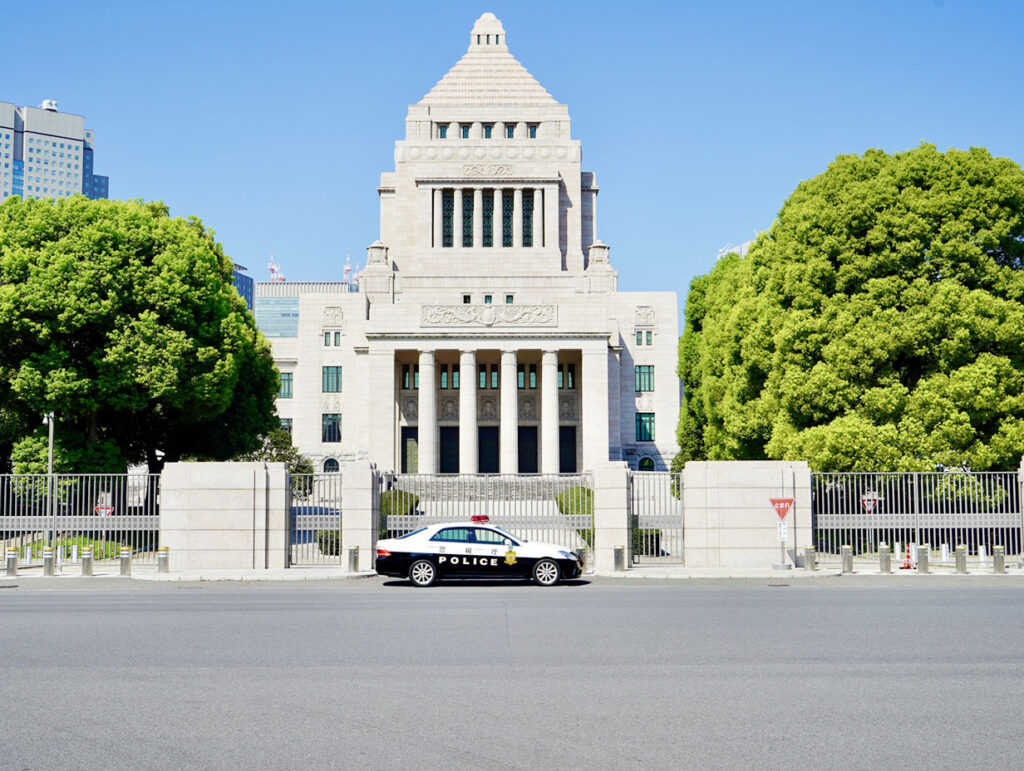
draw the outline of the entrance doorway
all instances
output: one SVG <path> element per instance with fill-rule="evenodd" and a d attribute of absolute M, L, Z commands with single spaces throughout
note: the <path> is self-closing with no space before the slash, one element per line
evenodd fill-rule
<path fill-rule="evenodd" d="M 559 426 L 559 469 L 560 473 L 577 473 L 577 431 L 576 426 Z"/>
<path fill-rule="evenodd" d="M 536 426 L 518 426 L 518 473 L 538 473 L 538 430 Z"/>
<path fill-rule="evenodd" d="M 443 426 L 440 429 L 440 448 L 439 469 L 440 473 L 459 473 L 459 427 Z"/>
<path fill-rule="evenodd" d="M 401 428 L 401 472 L 413 474 L 418 473 L 418 428 L 406 426 Z"/>
<path fill-rule="evenodd" d="M 480 426 L 478 430 L 478 472 L 482 474 L 499 473 L 499 428 L 495 426 Z"/>

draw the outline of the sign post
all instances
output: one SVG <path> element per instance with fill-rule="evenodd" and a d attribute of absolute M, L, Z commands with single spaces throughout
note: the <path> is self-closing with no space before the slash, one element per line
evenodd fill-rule
<path fill-rule="evenodd" d="M 786 562 L 785 553 L 785 545 L 788 539 L 788 526 L 785 519 L 794 502 L 794 498 L 773 498 L 769 501 L 779 518 L 778 529 L 778 537 L 780 544 L 780 562 L 773 565 L 773 569 L 784 570 L 790 569 L 791 565 Z"/>

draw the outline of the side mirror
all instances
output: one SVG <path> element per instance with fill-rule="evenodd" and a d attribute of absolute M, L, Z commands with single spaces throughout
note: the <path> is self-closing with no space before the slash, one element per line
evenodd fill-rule
<path fill-rule="evenodd" d="M 510 539 L 505 539 L 504 544 L 507 547 L 511 547 L 512 545 L 512 543 Z"/>

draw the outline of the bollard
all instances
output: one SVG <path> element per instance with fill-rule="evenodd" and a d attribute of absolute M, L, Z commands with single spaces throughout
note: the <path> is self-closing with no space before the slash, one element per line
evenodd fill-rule
<path fill-rule="evenodd" d="M 158 550 L 158 573 L 169 573 L 169 551 L 168 547 L 160 547 Z"/>
<path fill-rule="evenodd" d="M 879 544 L 879 565 L 880 573 L 885 574 L 891 574 L 891 559 L 892 553 L 887 544 Z"/>
<path fill-rule="evenodd" d="M 82 559 L 81 576 L 93 576 L 93 558 L 94 550 L 92 546 L 85 546 L 82 550 Z"/>
<path fill-rule="evenodd" d="M 130 547 L 126 545 L 121 545 L 120 550 L 120 576 L 131 576 L 132 564 L 132 551 Z"/>
<path fill-rule="evenodd" d="M 591 566 L 591 561 L 590 550 L 585 547 L 576 550 L 576 553 L 579 559 L 581 571 L 581 575 L 587 572 Z"/>
<path fill-rule="evenodd" d="M 1005 574 L 1005 550 L 1003 546 L 995 546 L 993 549 L 992 559 L 993 557 L 993 574 Z"/>
<path fill-rule="evenodd" d="M 18 573 L 18 552 L 15 550 L 8 550 L 6 557 L 6 573 L 7 577 L 16 577 Z"/>
<path fill-rule="evenodd" d="M 918 572 L 924 574 L 929 573 L 929 564 L 930 544 L 924 543 L 919 545 L 916 551 L 917 555 L 917 564 Z"/>
<path fill-rule="evenodd" d="M 852 546 L 845 545 L 841 547 L 842 574 L 853 574 L 853 553 Z"/>
<path fill-rule="evenodd" d="M 955 572 L 958 574 L 967 574 L 967 545 L 959 545 L 955 547 Z"/>
<path fill-rule="evenodd" d="M 816 550 L 812 547 L 807 547 L 805 550 L 805 568 L 810 571 L 816 571 Z"/>
<path fill-rule="evenodd" d="M 43 552 L 43 575 L 46 576 L 51 577 L 55 575 L 54 562 L 55 564 L 54 553 L 54 549 L 51 547 L 44 547 Z"/>
<path fill-rule="evenodd" d="M 347 548 L 348 566 L 347 568 L 349 572 L 359 572 L 359 547 L 357 546 Z"/>
<path fill-rule="evenodd" d="M 618 547 L 614 547 L 613 552 L 613 569 L 617 572 L 622 572 L 626 570 L 625 557 L 625 547 L 620 546 Z"/>

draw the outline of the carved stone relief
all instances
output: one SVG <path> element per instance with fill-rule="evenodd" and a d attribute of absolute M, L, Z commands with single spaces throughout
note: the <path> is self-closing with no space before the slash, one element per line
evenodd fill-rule
<path fill-rule="evenodd" d="M 418 399 L 415 397 L 405 397 L 401 403 L 403 416 L 409 421 L 417 420 L 418 416 Z"/>
<path fill-rule="evenodd" d="M 339 327 L 344 324 L 344 313 L 342 307 L 325 307 L 323 314 L 323 322 L 324 326 Z"/>
<path fill-rule="evenodd" d="M 654 411 L 654 400 L 652 395 L 648 393 L 645 393 L 636 397 L 636 410 L 639 412 L 650 412 Z"/>
<path fill-rule="evenodd" d="M 639 326 L 653 326 L 655 323 L 655 312 L 653 306 L 637 306 L 635 309 L 635 324 Z"/>
<path fill-rule="evenodd" d="M 458 420 L 459 416 L 459 402 L 457 397 L 447 395 L 442 398 L 440 416 L 440 420 Z"/>
<path fill-rule="evenodd" d="M 537 419 L 537 412 L 536 401 L 533 396 L 525 395 L 519 397 L 518 405 L 519 417 L 526 420 L 533 420 Z"/>
<path fill-rule="evenodd" d="M 498 419 L 498 401 L 496 397 L 490 396 L 485 396 L 480 398 L 479 407 L 479 420 L 494 420 Z"/>
<path fill-rule="evenodd" d="M 474 163 L 474 164 L 463 164 L 463 175 L 467 177 L 511 177 L 514 173 L 514 168 L 513 164 L 505 163 Z"/>
<path fill-rule="evenodd" d="M 421 326 L 542 326 L 546 327 L 557 326 L 557 305 L 516 305 L 512 304 L 492 305 L 467 305 L 446 306 L 428 305 L 422 307 Z"/>
<path fill-rule="evenodd" d="M 325 410 L 332 412 L 338 412 L 341 408 L 341 399 L 339 395 L 328 395 L 323 397 L 323 406 Z"/>
<path fill-rule="evenodd" d="M 559 415 L 560 419 L 575 419 L 577 416 L 577 406 L 575 397 L 565 396 L 559 397 Z"/>

